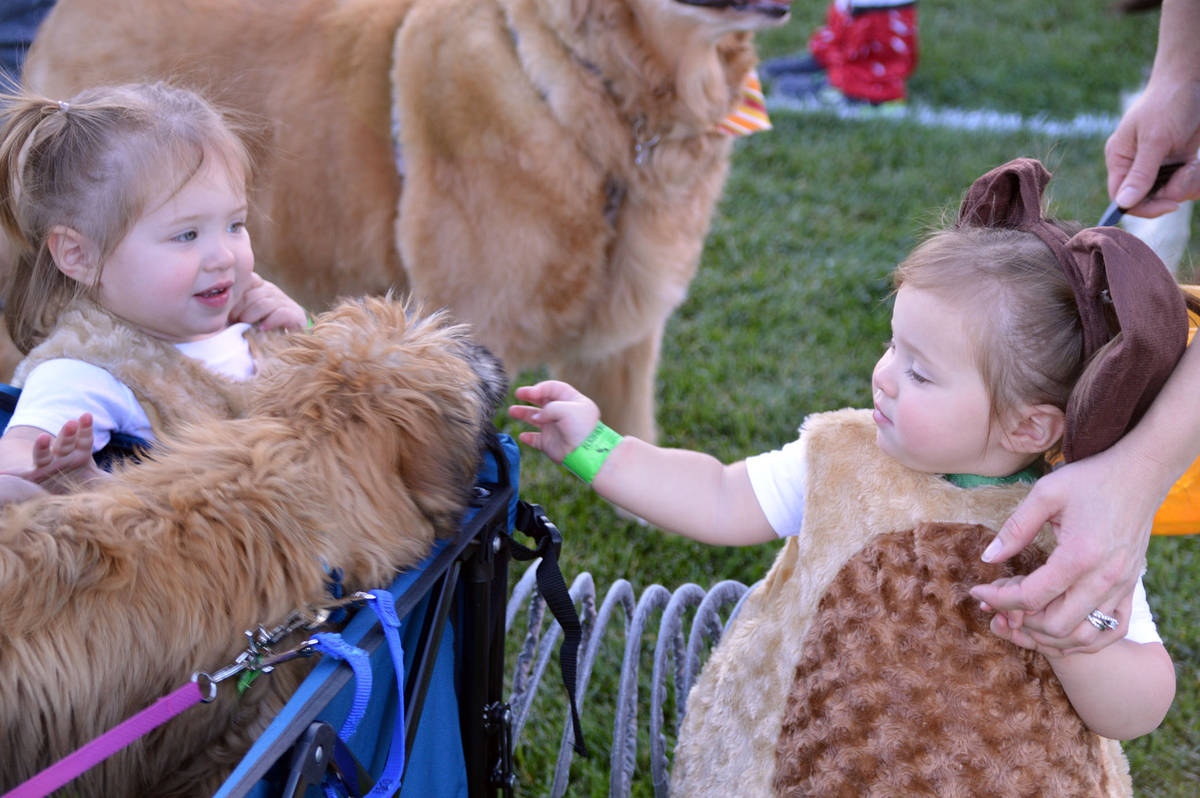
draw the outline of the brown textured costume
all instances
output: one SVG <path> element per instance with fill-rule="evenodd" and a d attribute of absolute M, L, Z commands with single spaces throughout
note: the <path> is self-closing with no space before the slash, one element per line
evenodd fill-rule
<path fill-rule="evenodd" d="M 1044 657 L 995 638 L 968 587 L 1015 572 L 1007 566 L 983 564 L 978 557 L 992 533 L 1028 491 L 1026 486 L 987 486 L 964 491 L 938 476 L 912 471 L 878 451 L 870 411 L 844 410 L 809 417 L 804 428 L 808 482 L 802 533 L 788 540 L 761 587 L 750 596 L 691 691 L 675 757 L 671 789 L 678 796 L 1019 796 L 1030 795 L 1131 796 L 1127 762 L 1118 744 L 1089 732 L 1075 714 Z M 1014 567 L 1027 571 L 1038 557 L 1031 555 Z"/>

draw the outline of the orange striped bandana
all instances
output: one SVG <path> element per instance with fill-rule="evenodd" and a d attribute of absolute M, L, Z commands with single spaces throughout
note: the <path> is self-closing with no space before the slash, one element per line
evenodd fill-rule
<path fill-rule="evenodd" d="M 746 76 L 740 88 L 738 104 L 732 113 L 718 124 L 717 129 L 731 136 L 737 137 L 772 128 L 767 112 L 760 81 L 756 71 L 751 70 Z"/>

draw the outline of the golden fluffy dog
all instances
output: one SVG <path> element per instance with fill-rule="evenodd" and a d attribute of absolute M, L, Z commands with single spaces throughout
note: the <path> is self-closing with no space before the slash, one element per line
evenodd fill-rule
<path fill-rule="evenodd" d="M 739 88 L 755 61 L 751 32 L 786 20 L 788 0 L 191 0 L 60 0 L 37 33 L 23 76 L 30 87 L 59 98 L 95 83 L 168 78 L 201 90 L 219 103 L 266 118 L 251 227 L 262 271 L 312 308 L 338 296 L 406 289 L 429 305 L 450 307 L 513 370 L 543 364 L 599 401 L 608 423 L 624 433 L 654 438 L 654 376 L 666 319 L 685 297 L 726 176 L 732 140 L 716 126 L 735 108 Z"/>
<path fill-rule="evenodd" d="M 264 364 L 252 387 L 252 411 L 247 418 L 200 423 L 162 446 L 149 462 L 122 470 L 100 488 L 11 506 L 0 519 L 0 736 L 7 742 L 0 763 L 0 791 L 13 786 L 185 682 L 193 671 L 219 669 L 244 648 L 243 629 L 282 622 L 291 609 L 325 599 L 325 563 L 344 569 L 348 590 L 376 588 L 427 553 L 435 537 L 455 533 L 466 505 L 491 414 L 506 388 L 498 361 L 466 338 L 465 327 L 448 323 L 445 314 L 409 319 L 402 304 L 376 299 L 344 303 L 320 318 L 310 334 L 291 335 Z M 241 697 L 225 683 L 213 704 L 194 707 L 72 783 L 72 794 L 90 796 L 209 795 L 274 715 L 300 676 L 290 664 L 259 680 Z"/>

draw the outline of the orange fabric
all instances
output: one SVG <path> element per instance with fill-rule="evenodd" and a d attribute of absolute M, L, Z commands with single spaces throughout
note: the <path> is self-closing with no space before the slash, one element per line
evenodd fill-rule
<path fill-rule="evenodd" d="M 1197 459 L 1172 487 L 1155 517 L 1152 530 L 1153 534 L 1162 535 L 1200 534 L 1200 458 Z M 1200 321 L 1200 317 L 1189 311 L 1190 320 L 1189 343 L 1194 336 Z M 1200 294 L 1200 286 L 1184 286 L 1194 294 Z"/>
<path fill-rule="evenodd" d="M 740 89 L 738 106 L 717 126 L 720 131 L 734 137 L 746 135 L 756 132 L 772 129 L 772 125 L 769 119 L 759 77 L 756 71 L 752 70 L 745 78 Z"/>

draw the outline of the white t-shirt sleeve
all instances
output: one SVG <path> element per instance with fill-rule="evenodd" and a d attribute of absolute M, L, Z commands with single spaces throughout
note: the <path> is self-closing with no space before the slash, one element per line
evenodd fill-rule
<path fill-rule="evenodd" d="M 804 437 L 781 448 L 747 458 L 746 468 L 755 496 L 774 531 L 782 538 L 800 533 L 804 514 L 806 472 L 804 454 Z M 1162 642 L 1151 612 L 1143 582 L 1140 578 L 1134 590 L 1130 619 L 1126 639 L 1142 644 Z"/>
<path fill-rule="evenodd" d="M 154 438 L 148 418 L 131 390 L 107 371 L 83 361 L 63 358 L 46 361 L 35 367 L 28 375 L 8 426 L 32 426 L 57 436 L 66 421 L 78 418 L 85 411 L 93 415 L 95 439 L 93 449 L 97 451 L 107 445 L 113 432 L 135 435 L 147 440 Z"/>
<path fill-rule="evenodd" d="M 772 528 L 780 538 L 800 533 L 805 507 L 805 490 L 806 474 L 804 454 L 804 437 L 779 449 L 746 458 L 746 468 L 755 496 Z"/>
<path fill-rule="evenodd" d="M 1143 580 L 1139 578 L 1133 596 L 1130 620 L 1125 639 L 1141 644 L 1152 643 L 1161 643 L 1162 639 L 1158 633 L 1148 602 Z"/>

